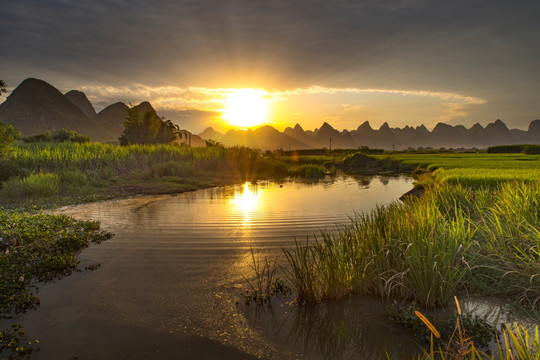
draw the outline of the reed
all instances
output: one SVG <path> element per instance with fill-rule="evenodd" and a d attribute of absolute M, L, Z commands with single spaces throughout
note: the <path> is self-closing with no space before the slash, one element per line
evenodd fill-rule
<path fill-rule="evenodd" d="M 340 298 L 351 293 L 371 293 L 382 297 L 415 301 L 425 307 L 442 306 L 457 293 L 464 292 L 511 296 L 519 300 L 520 304 L 534 311 L 540 306 L 539 210 L 540 183 L 515 182 L 503 184 L 496 188 L 481 188 L 474 190 L 461 185 L 439 184 L 429 188 L 423 197 L 381 206 L 368 213 L 354 215 L 350 224 L 334 232 L 322 232 L 320 241 L 297 243 L 294 249 L 284 250 L 291 269 L 290 277 L 297 290 L 299 300 L 314 303 Z"/>
<path fill-rule="evenodd" d="M 35 174 L 31 174 L 23 178 L 17 177 L 11 178 L 4 183 L 0 192 L 0 197 L 6 199 L 13 200 L 17 199 L 23 201 L 27 199 L 38 198 L 38 199 L 56 197 L 58 193 L 60 182 L 60 178 L 57 174 L 45 173 L 40 172 Z"/>

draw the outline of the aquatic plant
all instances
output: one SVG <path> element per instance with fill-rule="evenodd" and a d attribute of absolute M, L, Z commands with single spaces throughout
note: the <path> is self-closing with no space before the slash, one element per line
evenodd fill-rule
<path fill-rule="evenodd" d="M 250 266 L 256 278 L 252 279 L 244 278 L 250 289 L 245 292 L 244 296 L 247 305 L 252 301 L 258 304 L 268 303 L 273 295 L 282 294 L 286 294 L 291 292 L 290 287 L 286 284 L 284 280 L 277 277 L 276 274 L 278 267 L 277 258 L 274 258 L 272 262 L 266 257 L 261 261 L 260 257 L 256 257 L 252 248 L 250 249 L 252 261 Z"/>
<path fill-rule="evenodd" d="M 66 216 L 38 214 L 32 215 L 23 213 L 0 211 L 0 275 L 0 289 L 0 317 L 6 318 L 39 306 L 39 299 L 34 291 L 36 283 L 49 281 L 70 274 L 76 267 L 79 261 L 76 257 L 77 252 L 91 243 L 98 243 L 108 239 L 113 235 L 99 230 L 98 222 L 82 221 L 77 221 Z"/>
<path fill-rule="evenodd" d="M 458 316 L 456 317 L 454 330 L 449 340 L 436 347 L 433 336 L 437 337 L 438 331 L 419 311 L 417 315 L 431 332 L 432 335 L 429 347 L 420 358 L 425 360 L 438 359 L 457 359 L 461 360 L 476 359 L 482 360 L 495 359 L 495 354 L 491 355 L 478 349 L 474 339 L 469 335 L 477 329 L 467 329 L 457 298 L 455 299 L 458 312 Z M 497 359 L 504 359 L 508 360 L 521 359 L 527 360 L 531 359 L 540 360 L 540 340 L 538 326 L 535 326 L 532 335 L 526 327 L 516 323 L 512 325 L 506 324 L 501 336 L 497 337 Z"/>

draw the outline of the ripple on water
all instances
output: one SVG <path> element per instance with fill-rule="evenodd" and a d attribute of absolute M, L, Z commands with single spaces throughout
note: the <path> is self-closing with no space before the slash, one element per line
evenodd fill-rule
<path fill-rule="evenodd" d="M 68 358 L 76 353 L 81 358 L 158 357 L 174 354 L 179 358 L 248 358 L 252 355 L 270 358 L 295 358 L 299 349 L 284 346 L 280 337 L 270 336 L 252 323 L 242 308 L 236 304 L 245 285 L 244 275 L 249 273 L 252 248 L 261 255 L 282 257 L 281 248 L 293 246 L 296 239 L 303 240 L 317 234 L 323 229 L 334 230 L 356 212 L 368 211 L 377 205 L 393 201 L 412 188 L 412 179 L 379 177 L 369 178 L 339 177 L 313 184 L 290 181 L 278 183 L 268 181 L 209 189 L 172 196 L 140 197 L 62 208 L 60 212 L 82 219 L 100 220 L 103 228 L 117 234 L 111 240 L 83 251 L 80 257 L 83 264 L 100 263 L 101 267 L 98 271 L 77 273 L 56 283 L 43 286 L 40 291 L 41 309 L 20 316 L 16 321 L 22 322 L 30 335 L 40 339 L 42 358 Z M 335 309 L 336 319 L 342 319 L 340 310 Z M 362 346 L 370 346 L 371 340 Z"/>

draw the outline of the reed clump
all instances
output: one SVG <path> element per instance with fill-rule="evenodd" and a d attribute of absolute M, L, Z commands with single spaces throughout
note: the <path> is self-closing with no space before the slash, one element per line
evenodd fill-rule
<path fill-rule="evenodd" d="M 428 308 L 445 305 L 454 295 L 464 291 L 486 295 L 502 295 L 517 298 L 520 304 L 536 312 L 540 304 L 540 232 L 540 183 L 513 182 L 501 184 L 494 188 L 484 187 L 473 189 L 460 185 L 438 184 L 428 188 L 423 196 L 379 207 L 368 213 L 355 215 L 349 224 L 335 232 L 323 232 L 320 240 L 299 244 L 293 249 L 284 249 L 291 268 L 290 280 L 296 288 L 299 300 L 312 303 L 341 298 L 352 293 L 376 294 L 384 298 L 410 300 Z"/>

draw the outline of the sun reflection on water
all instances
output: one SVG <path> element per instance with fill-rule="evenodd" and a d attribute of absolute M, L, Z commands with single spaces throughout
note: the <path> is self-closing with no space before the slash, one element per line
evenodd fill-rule
<path fill-rule="evenodd" d="M 237 212 L 243 215 L 243 219 L 242 223 L 243 227 L 247 227 L 251 226 L 252 215 L 255 213 L 259 206 L 259 195 L 256 186 L 246 181 L 238 191 L 235 191 L 234 197 L 231 200 L 231 204 L 233 207 L 233 211 Z"/>

